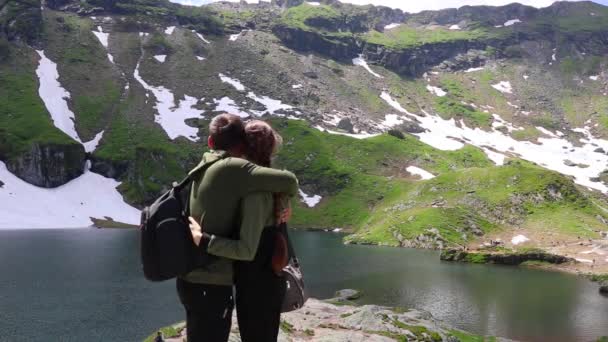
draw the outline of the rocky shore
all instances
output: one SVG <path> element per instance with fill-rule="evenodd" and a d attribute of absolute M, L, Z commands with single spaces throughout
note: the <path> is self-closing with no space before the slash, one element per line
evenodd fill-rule
<path fill-rule="evenodd" d="M 283 314 L 281 324 L 278 341 L 283 342 L 310 341 L 342 342 L 353 341 L 379 342 L 400 341 L 456 342 L 463 341 L 510 341 L 502 338 L 488 338 L 472 334 L 456 329 L 451 328 L 433 318 L 430 313 L 410 309 L 394 308 L 372 305 L 357 306 L 353 301 L 360 297 L 360 293 L 353 290 L 342 290 L 337 293 L 336 297 L 325 301 L 314 299 L 310 299 L 302 309 L 294 312 Z M 161 329 L 167 342 L 181 342 L 186 340 L 185 322 Z M 234 342 L 240 341 L 236 316 L 233 316 L 233 329 L 229 341 Z M 153 341 L 155 333 L 149 336 L 145 341 Z"/>

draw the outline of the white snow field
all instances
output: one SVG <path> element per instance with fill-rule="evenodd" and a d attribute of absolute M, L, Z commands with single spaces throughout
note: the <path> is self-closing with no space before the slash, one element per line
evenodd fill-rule
<path fill-rule="evenodd" d="M 432 85 L 427 85 L 426 89 L 433 94 L 439 97 L 442 97 L 447 95 L 447 92 L 442 89 L 438 87 L 430 86 Z"/>
<path fill-rule="evenodd" d="M 381 122 L 381 125 L 387 128 L 391 128 L 399 125 L 405 122 L 404 118 L 403 118 L 396 114 L 389 114 L 385 116 L 385 120 Z M 339 119 L 338 122 L 334 124 L 335 127 L 339 123 Z"/>
<path fill-rule="evenodd" d="M 482 67 L 477 67 L 475 68 L 470 68 L 466 70 L 465 69 L 465 73 L 469 73 L 483 70 L 486 68 Z"/>
<path fill-rule="evenodd" d="M 258 96 L 252 92 L 249 92 L 247 96 L 257 102 L 265 106 L 267 110 L 263 111 L 251 111 L 261 117 L 264 113 L 275 114 L 280 110 L 292 109 L 293 107 L 289 105 L 282 103 L 282 101 L 273 99 L 266 96 Z"/>
<path fill-rule="evenodd" d="M 518 245 L 524 243 L 528 241 L 530 241 L 530 239 L 523 235 L 516 235 L 518 236 L 514 236 L 511 240 L 511 243 L 514 245 Z"/>
<path fill-rule="evenodd" d="M 196 34 L 198 38 L 200 38 L 203 42 L 207 44 L 211 44 L 211 42 L 206 39 L 205 39 L 203 35 L 199 33 L 194 30 L 191 31 Z"/>
<path fill-rule="evenodd" d="M 254 92 L 249 91 L 247 97 L 265 106 L 267 110 L 260 111 L 254 110 L 250 110 L 251 113 L 260 116 L 264 115 L 266 113 L 272 114 L 276 114 L 277 111 L 282 110 L 293 109 L 293 107 L 289 105 L 283 103 L 282 101 L 273 99 L 267 96 L 257 96 Z M 231 78 L 221 73 L 219 75 L 221 81 L 225 83 L 229 84 L 235 88 L 238 92 L 244 92 L 246 88 L 238 79 Z M 230 100 L 233 103 L 226 102 L 222 103 L 230 109 L 235 109 L 234 101 Z M 216 104 L 219 104 L 216 100 Z M 216 107 L 216 111 L 218 110 Z"/>
<path fill-rule="evenodd" d="M 224 97 L 218 100 L 216 99 L 213 100 L 216 105 L 215 112 L 225 112 L 237 115 L 243 118 L 246 118 L 250 116 L 250 114 L 242 110 L 233 100 L 228 97 Z"/>
<path fill-rule="evenodd" d="M 371 134 L 366 132 L 362 132 L 354 134 L 348 133 L 339 132 L 330 130 L 317 125 L 313 127 L 320 131 L 335 135 L 340 135 L 347 136 L 352 138 L 361 139 L 366 139 L 375 137 L 381 135 L 380 133 Z"/>
<path fill-rule="evenodd" d="M 176 27 L 174 26 L 169 26 L 169 28 L 168 26 L 164 32 L 168 35 L 172 35 Z"/>
<path fill-rule="evenodd" d="M 314 195 L 310 196 L 305 193 L 300 189 L 299 192 L 301 199 L 302 202 L 306 204 L 309 208 L 313 208 L 314 207 L 321 201 L 322 197 L 318 195 Z"/>
<path fill-rule="evenodd" d="M 354 65 L 361 66 L 366 69 L 369 73 L 378 78 L 382 78 L 384 77 L 375 72 L 370 68 L 363 55 L 359 55 L 359 57 L 353 59 L 352 61 Z"/>
<path fill-rule="evenodd" d="M 102 28 L 101 26 L 97 26 L 97 31 L 92 31 L 93 33 L 98 39 L 103 46 L 104 46 L 107 50 L 108 46 L 109 33 L 104 33 Z"/>
<path fill-rule="evenodd" d="M 522 23 L 523 22 L 519 19 L 511 19 L 513 20 L 509 20 L 506 22 L 504 24 L 505 27 L 511 26 L 518 23 Z"/>
<path fill-rule="evenodd" d="M 109 217 L 116 221 L 131 224 L 139 224 L 140 211 L 125 203 L 121 195 L 116 189 L 120 183 L 115 180 L 104 177 L 88 170 L 88 166 L 83 175 L 62 186 L 53 189 L 39 188 L 20 179 L 8 171 L 4 163 L 0 161 L 0 179 L 4 182 L 4 186 L 0 188 L 0 229 L 25 228 L 80 228 L 92 225 L 91 217 L 102 219 Z M 31 204 L 34 199 L 36 203 L 36 209 L 32 213 Z"/>
<path fill-rule="evenodd" d="M 196 98 L 186 95 L 184 99 L 179 101 L 179 103 L 175 102 L 175 97 L 172 91 L 162 86 L 153 86 L 147 83 L 140 75 L 139 71 L 140 63 L 138 63 L 134 71 L 134 77 L 142 86 L 156 97 L 156 105 L 157 113 L 155 116 L 155 122 L 159 123 L 172 140 L 182 136 L 192 141 L 198 141 L 198 128 L 192 127 L 186 124 L 184 120 L 201 117 L 204 111 L 194 108 L 198 101 Z"/>
<path fill-rule="evenodd" d="M 424 112 L 420 115 L 411 114 L 386 92 L 383 92 L 380 97 L 401 114 L 406 114 L 401 116 L 404 120 L 417 121 L 427 132 L 414 134 L 423 142 L 441 150 L 458 150 L 466 143 L 479 147 L 487 154 L 490 159 L 501 165 L 504 160 L 505 156 L 513 155 L 538 164 L 548 169 L 573 177 L 577 184 L 608 193 L 608 187 L 600 182 L 594 182 L 590 179 L 596 177 L 608 166 L 608 154 L 593 152 L 599 147 L 608 150 L 608 140 L 594 138 L 589 127 L 572 129 L 583 136 L 580 140 L 583 146 L 576 146 L 556 132 L 553 136 L 538 138 L 537 142 L 519 141 L 496 129 L 496 124 L 491 131 L 467 127 L 463 120 L 457 123 L 454 119 L 446 120 L 438 116 Z M 498 119 L 498 123 L 514 130 L 520 129 Z M 569 166 L 564 163 L 568 160 L 577 165 Z M 495 120 L 501 117 L 494 115 Z M 588 167 L 579 167 L 583 165 Z"/>
<path fill-rule="evenodd" d="M 461 30 L 460 26 L 458 25 L 451 25 L 449 28 L 449 30 Z"/>
<path fill-rule="evenodd" d="M 235 88 L 237 90 L 242 92 L 246 89 L 244 85 L 238 80 L 231 78 L 221 73 L 219 75 L 221 81 L 225 83 L 229 84 Z"/>
<path fill-rule="evenodd" d="M 390 30 L 398 27 L 402 25 L 403 24 L 397 23 L 392 23 L 390 24 L 385 26 L 384 29 L 385 30 Z"/>
<path fill-rule="evenodd" d="M 154 56 L 153 56 L 158 62 L 163 63 L 167 60 L 166 59 L 167 55 L 156 55 Z"/>
<path fill-rule="evenodd" d="M 243 30 L 237 34 L 234 34 L 230 35 L 229 40 L 230 41 L 237 41 L 241 36 L 244 32 L 248 32 L 252 30 Z"/>
<path fill-rule="evenodd" d="M 54 125 L 63 132 L 84 146 L 86 152 L 90 152 L 94 151 L 103 135 L 103 131 L 99 133 L 89 142 L 82 142 L 75 128 L 75 114 L 69 109 L 67 101 L 70 97 L 70 93 L 59 83 L 59 75 L 57 69 L 57 65 L 45 56 L 44 51 L 37 50 L 40 60 L 36 71 L 39 81 L 39 95 L 51 117 Z"/>
<path fill-rule="evenodd" d="M 512 87 L 510 82 L 508 81 L 502 81 L 497 84 L 492 85 L 492 87 L 499 91 L 503 93 L 507 93 L 511 94 L 512 92 Z"/>
<path fill-rule="evenodd" d="M 55 126 L 76 141 L 81 142 L 75 127 L 75 114 L 69 109 L 67 101 L 71 96 L 69 92 L 63 88 L 59 81 L 59 75 L 57 69 L 57 65 L 45 56 L 44 51 L 37 50 L 40 60 L 36 72 L 39 79 L 39 96 L 43 101 L 48 111 Z"/>
<path fill-rule="evenodd" d="M 410 173 L 410 174 L 418 176 L 423 180 L 428 180 L 436 177 L 431 173 L 423 169 L 419 168 L 415 166 L 410 166 L 405 169 Z"/>
<path fill-rule="evenodd" d="M 109 47 L 109 33 L 107 33 L 103 32 L 103 28 L 101 26 L 97 26 L 97 31 L 92 31 L 92 32 L 98 39 L 107 51 Z M 113 56 L 108 51 L 107 54 L 108 60 L 113 64 L 115 64 Z"/>
<path fill-rule="evenodd" d="M 91 141 L 84 143 L 83 142 L 83 146 L 85 147 L 85 152 L 90 153 L 94 152 L 103 136 L 105 131 L 102 130 L 102 131 L 95 136 Z"/>

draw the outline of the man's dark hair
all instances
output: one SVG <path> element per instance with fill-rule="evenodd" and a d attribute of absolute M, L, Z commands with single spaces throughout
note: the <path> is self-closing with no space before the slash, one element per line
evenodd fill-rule
<path fill-rule="evenodd" d="M 213 140 L 214 144 L 214 149 L 227 151 L 236 147 L 241 146 L 245 143 L 245 127 L 243 122 L 239 116 L 227 113 L 219 115 L 212 119 L 209 128 L 209 133 Z"/>

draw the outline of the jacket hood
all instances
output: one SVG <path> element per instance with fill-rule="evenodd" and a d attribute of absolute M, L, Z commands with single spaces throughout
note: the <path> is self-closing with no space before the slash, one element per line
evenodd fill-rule
<path fill-rule="evenodd" d="M 204 153 L 203 157 L 200 163 L 193 169 L 189 172 L 190 177 L 191 176 L 206 168 L 206 166 L 226 157 L 227 156 L 227 152 L 219 150 L 212 150 L 212 151 Z"/>

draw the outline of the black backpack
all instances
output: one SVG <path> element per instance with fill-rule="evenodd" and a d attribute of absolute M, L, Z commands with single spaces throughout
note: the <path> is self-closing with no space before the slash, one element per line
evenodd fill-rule
<path fill-rule="evenodd" d="M 185 275 L 197 268 L 209 264 L 215 257 L 202 253 L 196 245 L 193 240 L 189 226 L 189 202 L 192 179 L 189 175 L 182 182 L 173 184 L 172 189 L 166 192 L 151 205 L 143 210 L 141 216 L 141 259 L 145 278 L 151 281 L 163 281 Z M 210 163 L 198 171 L 203 171 L 214 163 Z M 184 189 L 189 190 L 184 193 Z"/>

